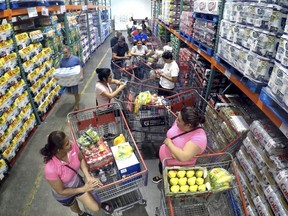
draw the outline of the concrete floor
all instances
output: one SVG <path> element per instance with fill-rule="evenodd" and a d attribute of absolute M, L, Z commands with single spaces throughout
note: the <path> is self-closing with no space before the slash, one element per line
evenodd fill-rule
<path fill-rule="evenodd" d="M 39 151 L 46 143 L 47 135 L 54 130 L 62 130 L 70 134 L 66 119 L 67 114 L 72 111 L 74 101 L 73 97 L 66 94 L 63 94 L 49 114 L 45 121 L 40 125 L 10 171 L 9 175 L 1 185 L 0 192 L 0 216 L 61 216 L 76 215 L 67 208 L 60 205 L 52 198 L 50 187 L 43 177 L 43 159 Z M 94 106 L 95 104 L 95 98 L 94 87 L 96 79 L 96 73 L 93 71 L 98 67 L 110 67 L 111 52 L 110 45 L 110 36 L 95 52 L 86 64 L 85 69 L 85 81 L 80 85 L 81 95 L 81 109 Z M 147 202 L 147 206 L 138 205 L 122 214 L 126 216 L 150 216 L 155 215 L 155 208 L 160 205 L 160 192 L 157 186 L 151 182 L 150 178 L 157 174 L 158 166 L 158 161 L 154 159 L 145 160 L 149 171 L 148 186 L 141 189 L 141 193 Z M 96 215 L 101 215 L 104 213 L 100 213 Z"/>

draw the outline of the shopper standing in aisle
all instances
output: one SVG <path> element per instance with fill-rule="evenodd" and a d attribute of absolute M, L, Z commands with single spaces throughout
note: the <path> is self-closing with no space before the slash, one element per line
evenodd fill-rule
<path fill-rule="evenodd" d="M 207 137 L 205 132 L 201 125 L 205 122 L 205 117 L 202 113 L 202 111 L 197 109 L 193 107 L 184 107 L 178 114 L 177 118 L 170 129 L 167 132 L 166 138 L 160 148 L 159 153 L 159 169 L 160 175 L 156 176 L 152 179 L 153 183 L 158 183 L 162 181 L 162 161 L 166 158 L 173 158 L 170 160 L 166 161 L 165 166 L 181 166 L 194 165 L 196 164 L 196 160 L 195 156 L 201 154 L 205 151 L 207 144 Z"/>
<path fill-rule="evenodd" d="M 124 36 L 120 36 L 118 40 L 118 42 L 112 49 L 112 53 L 111 68 L 113 72 L 115 80 L 116 79 L 120 79 L 121 77 L 121 73 L 119 69 L 119 67 L 121 68 L 125 66 L 125 61 L 127 60 L 131 57 L 129 51 L 128 45 L 125 40 L 125 38 Z"/>
<path fill-rule="evenodd" d="M 122 34 L 120 31 L 115 31 L 115 36 L 111 39 L 110 44 L 110 45 L 112 49 L 118 42 L 119 37 L 123 35 Z"/>
<path fill-rule="evenodd" d="M 74 141 L 70 141 L 67 135 L 61 131 L 54 131 L 49 134 L 47 144 L 42 148 L 40 152 L 44 157 L 44 161 L 45 165 L 44 172 L 45 177 L 52 189 L 52 195 L 58 202 L 64 206 L 70 207 L 71 210 L 81 216 L 90 216 L 92 215 L 82 211 L 79 207 L 77 200 L 79 200 L 85 207 L 94 212 L 98 212 L 100 208 L 98 203 L 100 203 L 98 196 L 90 193 L 98 187 L 102 186 L 102 184 L 98 178 L 92 177 L 88 171 L 87 165 L 83 155 Z M 101 206 L 106 213 L 111 213 L 112 209 L 108 203 L 102 203 Z M 85 177 L 86 182 L 77 172 L 81 169 Z"/>
<path fill-rule="evenodd" d="M 175 85 L 175 84 L 177 81 L 178 80 L 179 68 L 175 60 L 173 60 L 173 56 L 172 52 L 168 51 L 165 51 L 162 55 L 163 60 L 165 64 L 164 65 L 163 69 L 157 71 L 156 73 L 156 77 L 159 78 L 160 78 L 159 85 L 158 95 L 161 96 L 170 96 L 174 94 L 173 89 L 174 91 Z"/>
<path fill-rule="evenodd" d="M 84 66 L 78 57 L 71 54 L 71 52 L 70 47 L 66 46 L 64 46 L 62 50 L 63 56 L 60 62 L 60 68 L 64 68 L 73 67 L 79 65 L 80 65 L 81 69 L 80 68 L 81 77 L 80 81 L 82 81 L 84 76 L 83 75 L 83 66 Z M 79 110 L 80 104 L 80 96 L 78 88 L 78 84 L 74 86 L 66 87 L 66 91 L 70 94 L 73 94 L 75 98 L 75 101 L 74 110 Z"/>
<path fill-rule="evenodd" d="M 139 58 L 142 58 L 147 56 L 150 55 L 151 51 L 151 50 L 148 49 L 147 46 L 143 45 L 142 41 L 140 40 L 138 40 L 135 46 L 132 47 L 131 52 L 131 56 L 133 56 L 133 62 L 137 63 L 136 64 L 140 61 Z M 134 73 L 137 78 L 141 80 L 145 78 L 144 77 L 145 68 L 141 65 L 134 69 Z M 140 65 L 139 63 L 138 65 Z"/>
<path fill-rule="evenodd" d="M 97 72 L 99 81 L 97 81 L 95 86 L 96 98 L 96 105 L 99 106 L 106 104 L 113 103 L 113 98 L 119 94 L 125 87 L 125 84 L 122 82 L 118 80 L 112 78 L 111 70 L 108 68 L 97 68 L 96 71 Z M 115 91 L 112 91 L 110 84 L 114 84 L 118 86 Z"/>
<path fill-rule="evenodd" d="M 132 29 L 134 22 L 134 21 L 133 17 L 130 17 L 128 23 L 126 24 L 127 32 L 127 33 L 129 37 L 132 31 Z"/>

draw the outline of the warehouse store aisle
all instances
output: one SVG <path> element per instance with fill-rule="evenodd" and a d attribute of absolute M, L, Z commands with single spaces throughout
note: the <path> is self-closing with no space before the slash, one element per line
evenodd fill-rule
<path fill-rule="evenodd" d="M 61 216 L 76 215 L 68 209 L 57 203 L 52 196 L 50 188 L 48 184 L 43 177 L 43 159 L 39 152 L 42 147 L 46 144 L 47 136 L 52 130 L 62 130 L 68 134 L 70 134 L 66 119 L 67 114 L 72 111 L 74 102 L 73 96 L 63 94 L 48 115 L 45 121 L 39 126 L 34 134 L 12 168 L 8 177 L 2 182 L 0 190 L 0 216 Z M 85 77 L 84 81 L 80 86 L 81 98 L 80 109 L 95 106 L 95 98 L 94 87 L 97 76 L 94 70 L 97 67 L 110 67 L 111 54 L 110 43 L 111 35 L 95 52 L 86 64 L 85 69 Z M 155 184 L 153 184 L 149 179 L 158 173 L 158 160 L 145 160 L 149 173 L 148 186 L 141 189 L 141 193 L 147 202 L 147 206 L 142 205 L 138 205 L 124 212 L 123 215 L 128 216 L 150 216 L 155 215 L 155 208 L 160 205 L 160 192 Z M 102 212 L 96 215 L 105 215 Z"/>

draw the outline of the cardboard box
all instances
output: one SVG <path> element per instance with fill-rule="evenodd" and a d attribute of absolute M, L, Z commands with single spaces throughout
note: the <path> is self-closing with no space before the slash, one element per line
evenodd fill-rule
<path fill-rule="evenodd" d="M 119 149 L 126 146 L 130 146 L 131 145 L 127 142 L 125 143 L 123 143 L 116 146 L 111 147 L 111 150 L 113 155 L 115 159 L 116 164 L 120 178 L 123 179 L 136 173 L 140 172 L 141 170 L 140 164 L 134 152 L 133 153 L 132 151 L 130 155 L 126 157 L 126 156 L 119 158 Z"/>
<path fill-rule="evenodd" d="M 55 71 L 54 75 L 57 80 L 59 85 L 67 87 L 77 85 L 79 84 L 81 77 L 81 71 L 80 73 L 81 68 L 79 65 L 78 66 L 66 68 L 59 68 Z"/>

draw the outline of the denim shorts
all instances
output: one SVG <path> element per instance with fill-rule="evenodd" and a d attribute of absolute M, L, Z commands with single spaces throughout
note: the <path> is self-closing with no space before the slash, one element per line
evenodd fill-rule
<path fill-rule="evenodd" d="M 76 197 L 78 197 L 84 194 L 85 193 L 81 193 L 69 196 L 66 197 L 57 195 L 56 193 L 52 191 L 52 194 L 55 199 L 64 206 L 68 206 L 68 207 L 72 205 L 75 201 Z M 76 188 L 82 187 L 84 184 L 84 182 L 80 181 L 79 181 L 78 186 L 77 184 Z"/>
<path fill-rule="evenodd" d="M 73 205 L 73 204 L 75 201 L 76 197 L 78 197 L 82 195 L 83 194 L 85 193 L 82 193 L 78 194 L 68 197 L 64 199 L 59 200 L 55 199 L 64 206 L 70 207 L 69 206 Z"/>

